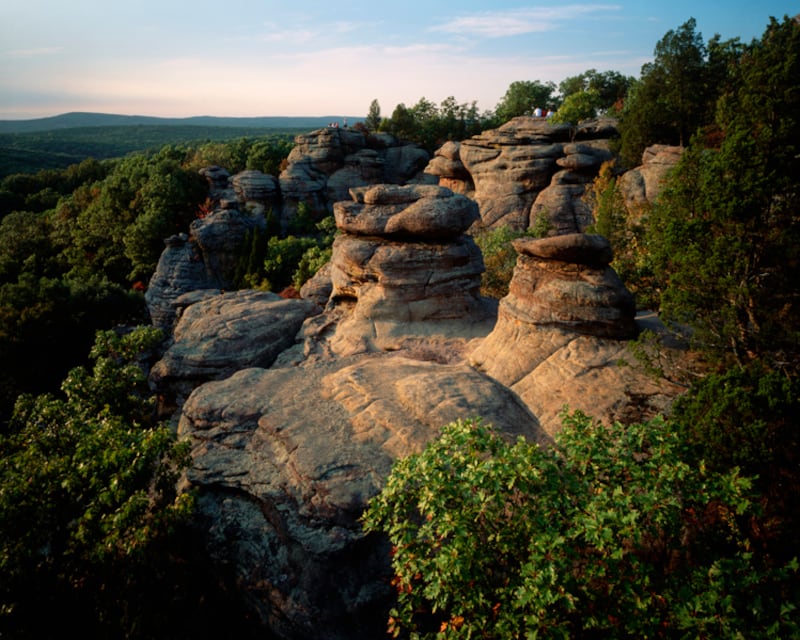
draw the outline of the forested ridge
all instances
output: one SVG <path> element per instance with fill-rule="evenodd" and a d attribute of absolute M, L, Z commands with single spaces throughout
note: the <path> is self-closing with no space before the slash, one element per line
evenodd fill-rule
<path fill-rule="evenodd" d="M 690 339 L 694 365 L 681 382 L 687 388 L 669 416 L 646 424 L 601 426 L 585 415 L 564 413 L 564 430 L 552 451 L 501 442 L 480 420 L 454 423 L 425 452 L 400 462 L 365 516 L 365 528 L 392 540 L 398 602 L 389 619 L 393 635 L 448 638 L 597 637 L 797 637 L 800 633 L 798 558 L 800 523 L 800 331 L 797 271 L 800 247 L 800 30 L 797 18 L 772 19 L 753 42 L 704 40 L 692 19 L 665 34 L 638 79 L 592 69 L 555 85 L 534 80 L 515 81 L 491 113 L 450 97 L 439 105 L 423 98 L 410 107 L 400 104 L 385 118 L 374 100 L 359 129 L 392 133 L 433 150 L 447 140 L 463 139 L 539 108 L 568 124 L 603 113 L 619 119 L 618 161 L 605 167 L 590 194 L 597 232 L 611 240 L 618 272 L 641 306 L 656 310 L 666 324 Z M 6 175 L 0 185 L 0 635 L 46 638 L 59 628 L 58 619 L 99 637 L 183 637 L 226 627 L 222 610 L 234 607 L 224 576 L 207 576 L 178 537 L 191 515 L 193 496 L 174 491 L 188 453 L 166 424 L 157 422 L 145 375 L 162 337 L 148 327 L 142 291 L 154 270 L 166 236 L 184 231 L 203 210 L 207 187 L 197 170 L 216 163 L 233 173 L 251 167 L 277 176 L 292 144 L 285 136 L 246 136 L 232 141 L 175 144 L 111 159 L 90 158 L 63 168 Z M 242 248 L 241 286 L 277 289 L 304 281 L 325 258 L 332 236 L 329 221 L 302 220 L 289 236 L 271 228 L 269 238 L 251 238 Z M 645 147 L 659 143 L 685 147 L 659 202 L 633 211 L 623 205 L 615 179 L 638 162 Z M 502 268 L 512 234 L 500 230 L 480 239 L 489 269 L 486 294 L 502 295 Z M 640 351 L 660 376 L 658 346 L 643 334 Z M 180 621 L 158 606 L 179 592 Z M 240 635 L 258 632 L 242 612 Z"/>

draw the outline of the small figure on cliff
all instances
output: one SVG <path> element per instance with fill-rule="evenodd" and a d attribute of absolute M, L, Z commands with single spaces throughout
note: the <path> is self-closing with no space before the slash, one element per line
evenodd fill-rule
<path fill-rule="evenodd" d="M 534 117 L 542 117 L 542 109 L 538 107 L 537 106 L 534 110 Z"/>

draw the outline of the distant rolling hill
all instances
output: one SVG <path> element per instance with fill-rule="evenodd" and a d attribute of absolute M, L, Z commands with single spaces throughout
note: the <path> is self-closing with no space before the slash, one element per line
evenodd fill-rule
<path fill-rule="evenodd" d="M 60 169 L 88 158 L 103 159 L 120 157 L 132 152 L 158 148 L 168 144 L 186 144 L 210 141 L 220 142 L 245 137 L 275 136 L 290 137 L 324 127 L 333 122 L 354 124 L 359 118 L 336 116 L 308 117 L 271 117 L 229 118 L 206 116 L 183 118 L 168 118 L 75 112 L 52 117 L 27 120 L 0 120 L 0 178 L 16 173 L 32 173 L 44 169 Z"/>
<path fill-rule="evenodd" d="M 348 116 L 318 116 L 314 117 L 298 116 L 232 117 L 198 116 L 182 118 L 168 118 L 132 115 L 123 115 L 85 112 L 71 112 L 51 117 L 23 120 L 0 120 L 0 133 L 30 133 L 74 128 L 120 126 L 140 126 L 144 125 L 173 126 L 222 127 L 277 129 L 306 129 L 311 130 L 323 127 L 333 122 L 354 124 L 364 118 Z"/>

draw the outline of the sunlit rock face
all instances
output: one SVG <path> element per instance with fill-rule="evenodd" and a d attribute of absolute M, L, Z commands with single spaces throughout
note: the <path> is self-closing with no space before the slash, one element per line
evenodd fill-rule
<path fill-rule="evenodd" d="M 522 116 L 513 119 L 496 129 L 486 131 L 458 143 L 447 143 L 437 150 L 424 171 L 438 180 L 439 184 L 472 197 L 479 204 L 480 218 L 476 227 L 492 228 L 506 226 L 519 231 L 531 228 L 546 229 L 550 235 L 583 232 L 593 222 L 590 208 L 584 201 L 584 196 L 604 161 L 611 160 L 610 141 L 618 136 L 615 121 L 604 119 L 585 122 L 575 128 L 540 118 Z"/>
<path fill-rule="evenodd" d="M 295 137 L 295 144 L 286 161 L 286 166 L 279 176 L 279 185 L 282 198 L 281 221 L 285 228 L 296 217 L 301 206 L 316 219 L 331 213 L 336 202 L 349 199 L 349 189 L 381 183 L 404 184 L 426 180 L 422 172 L 430 157 L 427 151 L 415 144 L 403 143 L 389 134 L 372 135 L 353 129 L 338 127 L 328 127 Z"/>
<path fill-rule="evenodd" d="M 583 411 L 601 421 L 639 421 L 667 411 L 680 389 L 648 376 L 628 345 L 643 323 L 634 316 L 633 300 L 611 268 L 611 250 L 605 238 L 575 232 L 588 220 L 580 208 L 582 195 L 608 154 L 605 142 L 613 133 L 598 122 L 585 129 L 584 140 L 572 139 L 574 131 L 522 118 L 485 137 L 444 148 L 430 164 L 439 173 L 400 184 L 412 173 L 423 155 L 380 134 L 368 143 L 349 132 L 324 130 L 309 137 L 282 181 L 281 210 L 319 198 L 318 205 L 332 208 L 338 229 L 331 262 L 301 291 L 302 300 L 285 300 L 264 291 L 225 291 L 235 240 L 265 220 L 260 203 L 272 198 L 270 181 L 252 173 L 233 178 L 217 168 L 207 174 L 214 204 L 210 212 L 191 226 L 190 233 L 170 238 L 147 296 L 154 321 L 175 332 L 150 376 L 165 406 L 175 407 L 172 423 L 191 444 L 192 463 L 182 485 L 197 492 L 195 535 L 204 543 L 210 567 L 220 565 L 235 576 L 239 593 L 272 636 L 284 639 L 382 637 L 392 598 L 390 557 L 384 539 L 363 534 L 359 519 L 369 499 L 380 491 L 394 463 L 435 439 L 446 422 L 479 415 L 509 438 L 523 437 L 547 447 L 560 428 L 563 407 Z M 515 240 L 518 261 L 507 297 L 497 303 L 479 295 L 484 260 L 469 233 L 478 227 L 509 223 L 525 229 L 546 212 L 551 236 Z"/>
<path fill-rule="evenodd" d="M 493 304 L 479 295 L 484 265 L 480 251 L 472 238 L 464 233 L 478 217 L 477 205 L 467 197 L 435 185 L 378 185 L 362 190 L 353 190 L 353 200 L 335 205 L 336 224 L 341 233 L 334 242 L 331 264 L 331 306 L 347 308 L 329 344 L 338 353 L 352 353 L 359 350 L 397 348 L 407 336 L 438 334 L 447 337 L 468 339 L 484 333 L 488 322 L 492 322 Z"/>

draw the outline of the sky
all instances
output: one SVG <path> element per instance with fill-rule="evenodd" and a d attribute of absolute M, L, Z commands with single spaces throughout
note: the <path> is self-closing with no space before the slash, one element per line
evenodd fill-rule
<path fill-rule="evenodd" d="M 171 117 L 212 116 L 366 116 L 373 100 L 378 100 L 383 117 L 389 117 L 397 104 L 414 105 L 423 97 L 437 104 L 452 96 L 459 104 L 476 102 L 481 111 L 494 109 L 513 81 L 559 82 L 589 69 L 617 72 L 638 78 L 643 64 L 652 60 L 656 43 L 667 33 L 694 17 L 705 43 L 716 34 L 746 42 L 762 36 L 771 17 L 800 14 L 800 2 L 762 0 L 568 1 L 458 0 L 352 0 L 224 0 L 0 0 L 0 119 L 38 118 L 76 111 Z"/>

